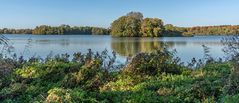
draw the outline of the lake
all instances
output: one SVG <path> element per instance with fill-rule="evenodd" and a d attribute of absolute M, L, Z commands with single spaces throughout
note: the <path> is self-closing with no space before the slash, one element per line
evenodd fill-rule
<path fill-rule="evenodd" d="M 81 52 L 85 53 L 88 52 L 88 49 L 92 49 L 95 53 L 96 51 L 100 52 L 106 49 L 111 52 L 114 51 L 116 52 L 118 57 L 117 62 L 120 63 L 124 63 L 127 56 L 131 56 L 141 52 L 151 52 L 157 49 L 161 48 L 163 43 L 167 45 L 170 50 L 176 49 L 177 53 L 176 55 L 181 58 L 182 62 L 190 62 L 193 57 L 197 59 L 203 58 L 203 54 L 204 54 L 202 45 L 205 45 L 210 48 L 210 52 L 214 58 L 224 57 L 224 53 L 222 51 L 223 46 L 221 42 L 223 36 L 207 36 L 185 37 L 173 37 L 151 38 L 113 38 L 107 35 L 32 35 L 14 34 L 4 35 L 9 39 L 9 43 L 14 47 L 13 51 L 18 55 L 23 55 L 26 59 L 33 56 L 37 57 L 38 56 L 44 58 L 51 53 L 52 55 L 67 53 L 71 55 L 76 52 Z"/>

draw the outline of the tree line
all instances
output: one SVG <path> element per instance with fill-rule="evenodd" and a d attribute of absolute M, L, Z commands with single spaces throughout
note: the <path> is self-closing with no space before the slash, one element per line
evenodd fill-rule
<path fill-rule="evenodd" d="M 220 26 L 200 26 L 188 28 L 185 29 L 187 29 L 185 33 L 184 31 L 184 35 L 234 35 L 239 34 L 239 25 L 222 25 Z"/>
<path fill-rule="evenodd" d="M 53 27 L 55 26 L 40 25 L 42 26 L 37 26 L 36 28 L 32 29 L 11 29 L 3 28 L 5 29 L 0 29 L 0 34 L 36 34 L 49 35 L 53 34 L 56 35 L 73 34 L 86 34 L 101 35 L 105 35 L 109 34 L 109 29 L 107 29 L 99 27 L 91 27 L 87 26 L 83 27 L 78 27 L 76 26 L 72 27 L 68 25 L 64 25 Z"/>
<path fill-rule="evenodd" d="M 231 25 L 211 26 L 207 26 L 185 27 L 178 27 L 171 24 L 167 24 L 165 25 L 162 19 L 156 18 L 144 18 L 143 14 L 139 12 L 129 12 L 129 13 L 125 15 L 120 17 L 116 20 L 115 20 L 111 23 L 111 27 L 109 29 L 98 27 L 92 27 L 88 26 L 82 27 L 74 26 L 72 27 L 68 25 L 52 26 L 45 25 L 37 26 L 36 28 L 32 29 L 11 29 L 3 28 L 5 29 L 0 29 L 0 34 L 36 34 L 49 35 L 54 34 L 58 35 L 73 34 L 85 34 L 106 35 L 111 35 L 115 37 L 153 37 L 174 36 L 185 36 L 206 35 L 234 35 L 239 34 L 239 25 Z"/>
<path fill-rule="evenodd" d="M 14 29 L 2 28 L 4 29 L 0 29 L 0 34 L 32 34 L 32 29 Z"/>
<path fill-rule="evenodd" d="M 66 34 L 89 34 L 104 35 L 109 34 L 109 30 L 104 28 L 96 27 L 88 27 L 90 26 L 82 27 L 78 27 L 76 26 L 72 27 L 68 25 L 63 25 L 56 27 L 49 26 L 43 25 L 41 26 L 37 26 L 32 32 L 32 34 L 57 34 L 61 35 Z"/>

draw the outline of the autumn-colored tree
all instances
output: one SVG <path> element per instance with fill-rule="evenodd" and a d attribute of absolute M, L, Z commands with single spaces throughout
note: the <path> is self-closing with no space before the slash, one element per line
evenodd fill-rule
<path fill-rule="evenodd" d="M 234 35 L 239 34 L 239 26 L 237 25 L 234 26 L 230 25 L 222 25 L 220 26 L 200 26 L 187 28 L 187 32 L 186 30 L 185 34 L 192 35 Z"/>
<path fill-rule="evenodd" d="M 141 30 L 142 36 L 147 37 L 158 37 L 163 35 L 164 25 L 163 26 L 163 21 L 161 19 L 155 18 L 145 18 L 142 23 L 141 26 Z"/>
<path fill-rule="evenodd" d="M 137 12 L 131 12 L 129 13 L 125 16 L 123 16 L 116 20 L 111 24 L 111 34 L 112 36 L 127 37 L 136 37 L 141 36 L 140 33 L 140 28 L 143 17 L 143 15 L 141 13 Z"/>
<path fill-rule="evenodd" d="M 121 37 L 122 36 L 126 36 L 124 34 L 125 28 L 125 24 L 124 24 L 126 21 L 127 17 L 125 16 L 123 16 L 113 22 L 111 25 L 111 35 L 113 36 L 117 36 Z"/>

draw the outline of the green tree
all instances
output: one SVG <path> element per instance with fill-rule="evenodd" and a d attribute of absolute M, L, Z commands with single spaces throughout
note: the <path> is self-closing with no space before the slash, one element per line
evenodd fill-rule
<path fill-rule="evenodd" d="M 105 34 L 109 34 L 109 30 L 104 28 L 94 27 L 87 27 L 89 26 L 83 27 L 78 27 L 76 26 L 72 27 L 68 25 L 63 25 L 56 27 L 49 26 L 45 25 L 40 25 L 42 26 L 37 26 L 32 32 L 32 34 L 49 34 L 47 35 L 54 34 L 62 35 L 67 34 L 95 34 L 100 35 Z"/>
<path fill-rule="evenodd" d="M 129 16 L 137 19 L 142 21 L 143 19 L 143 14 L 139 12 L 130 12 L 125 16 L 128 16 L 129 18 Z"/>
<path fill-rule="evenodd" d="M 103 35 L 108 34 L 108 30 L 103 28 L 94 27 L 93 29 L 92 27 L 92 32 L 91 30 L 92 34 L 99 35 Z"/>
<path fill-rule="evenodd" d="M 155 18 L 145 18 L 142 23 L 141 26 L 141 30 L 142 36 L 147 37 L 158 37 L 163 35 L 164 25 L 163 26 L 163 21 L 161 19 Z"/>
<path fill-rule="evenodd" d="M 125 16 L 123 16 L 116 20 L 111 24 L 111 32 L 112 36 L 127 37 L 132 37 L 141 36 L 140 33 L 140 28 L 143 17 L 143 14 L 138 12 L 131 12 L 129 13 Z"/>
<path fill-rule="evenodd" d="M 164 26 L 166 32 L 167 31 L 175 31 L 175 29 L 174 25 L 170 24 L 167 24 Z"/>
<path fill-rule="evenodd" d="M 163 32 L 164 35 L 162 36 L 182 36 L 183 33 L 186 32 L 186 28 L 181 27 L 177 27 L 171 24 L 166 24 L 164 27 L 164 34 Z"/>

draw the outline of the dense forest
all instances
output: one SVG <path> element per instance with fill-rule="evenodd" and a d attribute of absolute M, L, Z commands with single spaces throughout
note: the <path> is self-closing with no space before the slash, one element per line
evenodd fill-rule
<path fill-rule="evenodd" d="M 105 35 L 109 34 L 109 29 L 102 28 L 98 27 L 91 27 L 87 26 L 83 27 L 78 27 L 76 26 L 72 27 L 68 25 L 63 25 L 55 27 L 51 26 L 43 25 L 39 26 L 35 27 L 37 28 L 31 29 L 11 29 L 3 28 L 5 29 L 0 29 L 0 34 L 36 34 L 49 35 L 53 34 L 56 35 L 73 34 L 86 34 L 101 35 Z"/>

